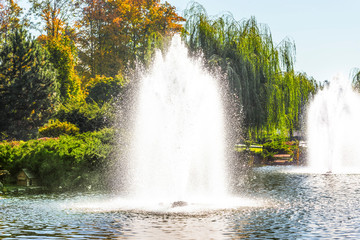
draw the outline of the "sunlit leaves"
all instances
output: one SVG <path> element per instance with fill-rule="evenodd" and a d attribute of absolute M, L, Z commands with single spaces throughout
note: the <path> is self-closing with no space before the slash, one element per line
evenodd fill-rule
<path fill-rule="evenodd" d="M 268 27 L 257 23 L 254 17 L 247 20 L 237 21 L 230 15 L 226 14 L 220 17 L 212 18 L 207 15 L 205 10 L 201 5 L 194 3 L 188 9 L 185 16 L 187 20 L 185 27 L 186 32 L 185 38 L 192 51 L 202 51 L 211 65 L 220 66 L 227 76 L 231 90 L 238 95 L 241 102 L 244 122 L 243 124 L 250 136 L 258 136 L 279 131 L 285 135 L 298 128 L 302 109 L 308 100 L 309 94 L 315 91 L 317 86 L 314 80 L 301 73 L 295 73 L 294 69 L 295 53 L 295 44 L 287 38 L 278 45 L 274 44 Z"/>
<path fill-rule="evenodd" d="M 38 15 L 43 22 L 45 33 L 39 36 L 38 39 L 43 44 L 50 54 L 50 61 L 56 69 L 58 74 L 57 79 L 60 86 L 60 95 L 62 102 L 69 100 L 71 98 L 75 98 L 82 99 L 81 82 L 75 71 L 76 60 L 76 50 L 73 33 L 73 29 L 69 25 L 70 20 L 68 15 L 74 12 L 74 2 L 69 0 L 55 1 L 50 0 L 42 1 L 32 0 L 32 11 Z"/>
<path fill-rule="evenodd" d="M 143 61 L 147 56 L 149 50 L 152 46 L 154 35 L 159 36 L 165 36 L 181 31 L 182 27 L 180 23 L 185 20 L 177 15 L 174 8 L 169 4 L 154 0 L 147 1 L 143 0 L 132 1 L 128 0 L 111 0 L 107 1 L 103 0 L 85 0 L 82 12 L 83 17 L 79 24 L 81 26 L 79 38 L 79 42 L 81 46 L 79 55 L 81 60 L 80 68 L 83 73 L 93 77 L 97 75 L 114 76 L 124 69 L 128 64 L 132 65 L 137 60 Z"/>

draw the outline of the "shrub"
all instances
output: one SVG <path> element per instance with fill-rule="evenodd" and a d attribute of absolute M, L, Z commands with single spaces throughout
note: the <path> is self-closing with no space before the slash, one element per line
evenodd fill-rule
<path fill-rule="evenodd" d="M 87 103 L 95 102 L 99 105 L 102 106 L 104 103 L 109 102 L 120 94 L 122 88 L 125 84 L 125 80 L 124 79 L 121 75 L 117 75 L 115 78 L 102 76 L 95 76 L 97 77 L 91 79 L 86 88 L 88 95 L 85 99 Z"/>
<path fill-rule="evenodd" d="M 97 131 L 105 127 L 110 126 L 114 118 L 114 107 L 109 103 L 104 104 L 101 106 L 96 103 L 89 104 L 85 102 L 71 101 L 61 106 L 55 117 L 61 121 L 66 121 L 76 125 L 80 130 L 80 132 Z"/>
<path fill-rule="evenodd" d="M 75 125 L 71 123 L 67 122 L 60 122 L 57 118 L 54 122 L 54 120 L 49 120 L 49 122 L 45 125 L 39 129 L 39 136 L 42 137 L 58 137 L 61 135 L 75 135 L 79 133 L 79 128 Z"/>
<path fill-rule="evenodd" d="M 12 181 L 15 182 L 17 173 L 23 168 L 29 168 L 39 179 L 40 184 L 51 190 L 57 189 L 61 186 L 64 190 L 73 190 L 84 189 L 90 185 L 95 188 L 100 188 L 105 186 L 104 180 L 107 173 L 106 171 L 109 161 L 113 161 L 112 154 L 114 148 L 111 140 L 115 132 L 111 129 L 105 129 L 98 132 L 79 134 L 75 136 L 67 135 L 62 135 L 57 138 L 51 138 L 32 140 L 25 142 L 18 142 L 14 144 L 11 142 L 4 142 L 0 143 L 0 164 L 2 168 L 9 171 L 12 177 Z"/>
<path fill-rule="evenodd" d="M 288 142 L 284 140 L 286 139 L 278 138 L 280 139 L 275 139 L 267 142 L 263 144 L 263 157 L 271 160 L 275 154 L 288 154 L 293 155 L 297 148 L 297 146 L 296 142 Z"/>

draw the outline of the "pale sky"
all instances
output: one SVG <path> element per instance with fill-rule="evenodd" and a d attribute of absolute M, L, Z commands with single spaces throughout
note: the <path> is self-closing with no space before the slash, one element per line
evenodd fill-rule
<path fill-rule="evenodd" d="M 210 16 L 217 15 L 226 12 L 231 12 L 236 20 L 247 19 L 252 16 L 256 17 L 258 23 L 266 24 L 270 29 L 275 43 L 279 43 L 283 38 L 288 37 L 295 41 L 296 47 L 296 61 L 295 70 L 305 72 L 319 81 L 331 80 L 334 75 L 340 73 L 347 77 L 353 68 L 360 68 L 360 0 L 260 0 L 197 0 L 197 2 L 204 6 Z M 180 15 L 190 1 L 188 0 L 166 0 L 175 7 Z"/>

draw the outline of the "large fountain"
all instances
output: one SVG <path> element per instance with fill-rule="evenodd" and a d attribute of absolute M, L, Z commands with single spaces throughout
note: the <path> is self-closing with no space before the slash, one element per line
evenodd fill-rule
<path fill-rule="evenodd" d="M 186 49 L 179 36 L 175 36 L 167 53 L 163 56 L 161 52 L 157 52 L 151 69 L 141 77 L 136 105 L 132 144 L 129 160 L 130 164 L 130 177 L 129 194 L 132 199 L 158 203 L 162 202 L 183 205 L 195 202 L 214 201 L 227 195 L 227 185 L 225 165 L 226 154 L 225 149 L 225 121 L 221 93 L 217 79 L 204 68 L 201 58 L 190 58 Z"/>
<path fill-rule="evenodd" d="M 359 142 L 360 130 L 360 96 L 352 89 L 351 82 L 340 75 L 336 77 L 317 94 L 310 105 L 308 113 L 308 142 L 309 166 L 312 171 L 322 173 L 360 173 L 360 146 Z"/>
<path fill-rule="evenodd" d="M 93 211 L 128 211 L 156 213 L 180 213 L 193 214 L 245 207 L 256 207 L 264 203 L 254 198 L 244 198 L 230 194 L 228 173 L 230 168 L 228 162 L 232 153 L 231 138 L 227 134 L 228 112 L 225 108 L 224 99 L 225 94 L 216 73 L 210 73 L 204 65 L 202 57 L 191 57 L 181 40 L 180 36 L 174 36 L 165 55 L 160 50 L 156 54 L 153 62 L 148 70 L 139 71 L 138 82 L 134 85 L 129 102 L 125 101 L 127 105 L 131 105 L 128 110 L 131 114 L 124 120 L 132 125 L 127 129 L 126 135 L 130 137 L 130 144 L 125 144 L 125 159 L 121 160 L 119 176 L 127 175 L 118 182 L 125 188 L 119 195 L 104 199 L 83 201 L 78 204 L 71 204 L 71 208 Z"/>

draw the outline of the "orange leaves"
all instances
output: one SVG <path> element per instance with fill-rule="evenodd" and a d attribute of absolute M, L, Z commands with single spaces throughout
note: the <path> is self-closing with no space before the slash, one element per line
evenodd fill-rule
<path fill-rule="evenodd" d="M 44 19 L 45 23 L 45 29 L 47 33 L 48 37 L 55 37 L 59 35 L 63 32 L 64 32 L 64 27 L 65 23 L 59 18 L 60 10 L 61 9 L 55 8 L 49 4 L 47 4 L 46 8 L 42 9 L 42 12 L 41 17 Z"/>
<path fill-rule="evenodd" d="M 174 7 L 167 3 L 161 3 L 157 0 L 109 0 L 108 16 L 113 18 L 113 23 L 115 23 L 126 33 L 130 36 L 133 48 L 132 51 L 136 53 L 137 46 L 144 46 L 149 36 L 155 32 L 165 36 L 182 30 L 182 25 L 179 23 L 185 20 L 185 19 L 176 14 Z"/>
<path fill-rule="evenodd" d="M 162 36 L 171 35 L 182 30 L 181 22 L 186 20 L 176 14 L 174 7 L 167 3 L 162 3 L 158 0 L 84 0 L 82 12 L 83 16 L 79 23 L 80 25 L 79 40 L 81 52 L 81 68 L 86 75 L 93 77 L 99 75 L 114 76 L 124 69 L 128 63 L 132 64 L 137 59 L 144 61 L 149 44 L 149 40 L 153 35 Z"/>
<path fill-rule="evenodd" d="M 117 17 L 113 19 L 113 23 L 117 25 L 119 27 L 120 27 L 122 22 L 123 22 L 123 18 Z"/>

